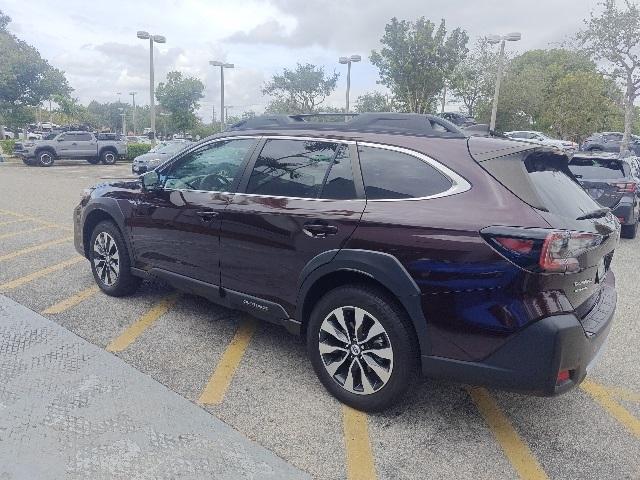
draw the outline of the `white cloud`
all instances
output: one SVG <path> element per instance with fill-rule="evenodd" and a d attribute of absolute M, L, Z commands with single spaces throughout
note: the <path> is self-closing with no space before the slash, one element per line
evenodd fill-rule
<path fill-rule="evenodd" d="M 328 72 L 345 70 L 336 62 L 339 55 L 360 53 L 364 62 L 354 65 L 352 76 L 352 99 L 366 91 L 376 89 L 377 71 L 367 60 L 371 49 L 377 48 L 385 26 L 391 17 L 414 19 L 422 15 L 436 22 L 445 17 L 449 30 L 458 26 L 468 31 L 471 38 L 490 33 L 523 32 L 522 41 L 508 46 L 515 51 L 556 45 L 578 29 L 598 0 L 543 0 L 533 3 L 529 0 L 498 0 L 443 2 L 436 0 L 305 0 L 262 0 L 240 1 L 173 0 L 93 2 L 89 4 L 80 0 L 65 0 L 54 7 L 44 0 L 4 0 L 1 8 L 12 17 L 11 30 L 38 50 L 55 66 L 64 70 L 79 100 L 85 104 L 92 99 L 102 101 L 117 100 L 116 92 L 138 91 L 136 100 L 143 104 L 148 102 L 148 44 L 135 37 L 137 29 L 167 36 L 167 44 L 155 46 L 156 82 L 162 81 L 167 72 L 175 69 L 200 78 L 206 86 L 201 112 L 204 119 L 210 121 L 212 105 L 219 111 L 219 70 L 208 66 L 209 60 L 216 59 L 235 63 L 236 69 L 226 72 L 225 85 L 226 104 L 238 107 L 232 113 L 250 109 L 261 111 L 267 100 L 261 94 L 262 83 L 274 73 L 297 62 L 323 65 Z M 328 98 L 329 105 L 343 106 L 345 78 L 342 74 L 337 90 Z"/>

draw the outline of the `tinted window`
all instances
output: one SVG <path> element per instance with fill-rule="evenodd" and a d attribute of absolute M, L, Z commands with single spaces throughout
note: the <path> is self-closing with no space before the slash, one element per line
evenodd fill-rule
<path fill-rule="evenodd" d="M 240 167 L 256 143 L 255 139 L 237 139 L 222 141 L 207 145 L 186 155 L 170 167 L 163 179 L 165 188 L 213 191 L 229 191 L 241 172 Z"/>
<path fill-rule="evenodd" d="M 608 134 L 604 136 L 605 139 L 609 141 L 621 141 L 622 139 L 622 134 L 617 134 L 613 133 L 615 134 Z"/>
<path fill-rule="evenodd" d="M 576 177 L 583 179 L 608 179 L 625 178 L 624 162 L 609 159 L 589 158 L 573 158 L 569 164 L 569 168 Z"/>
<path fill-rule="evenodd" d="M 434 195 L 448 190 L 452 185 L 448 178 L 447 178 L 432 166 L 413 156 L 400 152 L 379 148 L 362 146 L 358 148 L 366 195 L 368 199 L 391 199 L 424 197 Z"/>
<path fill-rule="evenodd" d="M 571 176 L 567 168 L 566 159 L 555 155 L 549 155 L 543 152 L 535 153 L 522 152 L 503 156 L 481 162 L 481 166 L 485 169 L 506 187 L 525 202 L 536 208 L 546 210 L 559 215 L 575 219 L 582 215 L 600 208 L 598 204 L 593 200 Z"/>
<path fill-rule="evenodd" d="M 92 139 L 92 135 L 89 133 L 79 133 L 75 134 L 75 140 L 80 141 L 91 141 Z"/>
<path fill-rule="evenodd" d="M 309 198 L 343 199 L 356 198 L 348 147 L 336 143 L 298 140 L 276 140 L 267 141 L 255 163 L 247 189 L 247 193 L 263 195 Z"/>

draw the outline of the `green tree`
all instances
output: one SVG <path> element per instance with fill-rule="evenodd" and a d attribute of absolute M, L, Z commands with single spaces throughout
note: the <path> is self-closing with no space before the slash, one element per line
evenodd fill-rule
<path fill-rule="evenodd" d="M 385 28 L 385 33 L 381 39 L 382 49 L 371 53 L 370 60 L 380 71 L 380 82 L 391 90 L 395 100 L 399 102 L 406 111 L 420 113 L 432 111 L 438 94 L 443 90 L 446 80 L 452 77 L 454 70 L 467 53 L 468 36 L 464 30 L 456 28 L 448 36 L 444 19 L 438 26 L 423 17 L 414 22 L 399 20 L 395 16 Z"/>
<path fill-rule="evenodd" d="M 266 113 L 312 113 L 318 111 L 318 107 L 323 103 L 326 98 L 336 87 L 339 74 L 335 72 L 329 75 L 325 73 L 324 68 L 309 64 L 298 64 L 294 70 L 284 68 L 282 74 L 273 75 L 271 80 L 264 85 L 263 94 L 273 96 L 272 100 L 266 109 Z"/>
<path fill-rule="evenodd" d="M 2 56 L 0 62 L 0 135 L 2 135 L 2 126 L 3 121 L 12 126 L 17 126 L 33 119 L 33 108 L 54 95 L 68 96 L 71 91 L 63 72 L 53 67 L 41 57 L 38 51 L 9 32 L 7 27 L 11 19 L 0 10 L 0 51 Z"/>
<path fill-rule="evenodd" d="M 548 105 L 543 115 L 545 122 L 556 135 L 566 139 L 571 139 L 580 143 L 591 133 L 605 129 L 621 116 L 618 106 L 608 93 L 608 79 L 595 72 L 578 71 L 567 74 L 552 86 L 548 99 Z M 579 97 L 580 101 L 576 101 Z"/>
<path fill-rule="evenodd" d="M 161 82 L 156 89 L 156 97 L 164 110 L 171 115 L 170 120 L 174 131 L 183 133 L 195 127 L 198 123 L 198 119 L 195 113 L 199 106 L 198 102 L 204 95 L 204 85 L 199 79 L 192 77 L 183 77 L 181 72 L 174 71 L 168 73 L 166 82 Z"/>
<path fill-rule="evenodd" d="M 595 63 L 582 53 L 565 49 L 551 49 L 549 50 L 531 50 L 512 59 L 507 66 L 500 93 L 496 126 L 497 130 L 502 131 L 521 129 L 531 129 L 549 132 L 559 131 L 555 128 L 560 112 L 554 105 L 557 100 L 558 85 L 563 84 L 563 88 L 567 88 L 566 77 L 582 72 L 590 75 L 588 78 L 599 78 L 604 83 L 596 83 L 604 87 L 603 94 L 595 97 L 601 103 L 598 110 L 600 125 L 606 117 L 611 114 L 611 106 L 615 104 L 616 94 L 615 86 L 605 80 L 602 74 L 598 73 Z M 477 106 L 478 119 L 483 122 L 488 122 L 491 109 L 491 99 L 487 98 Z M 574 76 L 570 83 L 575 86 L 576 82 L 586 76 Z M 583 99 L 580 93 L 573 101 L 577 98 Z"/>
<path fill-rule="evenodd" d="M 355 111 L 360 113 L 367 112 L 392 112 L 397 110 L 396 106 L 390 96 L 377 91 L 371 91 L 359 96 L 356 100 L 355 105 Z"/>
<path fill-rule="evenodd" d="M 492 51 L 486 38 L 480 38 L 470 53 L 458 65 L 455 69 L 451 81 L 451 92 L 455 98 L 462 102 L 468 114 L 473 117 L 478 106 L 483 103 L 489 103 L 492 99 L 495 83 L 498 55 Z"/>
<path fill-rule="evenodd" d="M 631 133 L 633 129 L 634 111 L 634 103 L 640 92 L 640 8 L 637 3 L 633 3 L 628 0 L 623 1 L 625 8 L 619 8 L 614 0 L 606 0 L 599 4 L 604 10 L 598 15 L 592 12 L 590 18 L 585 21 L 586 28 L 577 35 L 578 39 L 589 54 L 597 61 L 605 62 L 609 73 L 624 85 L 624 100 L 625 112 L 624 133 L 621 150 L 627 152 Z"/>

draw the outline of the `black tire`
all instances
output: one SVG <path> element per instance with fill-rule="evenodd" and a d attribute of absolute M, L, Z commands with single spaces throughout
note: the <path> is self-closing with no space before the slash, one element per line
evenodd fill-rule
<path fill-rule="evenodd" d="M 415 331 L 406 313 L 397 302 L 381 289 L 366 285 L 347 285 L 328 292 L 314 307 L 307 328 L 307 351 L 316 374 L 327 390 L 340 401 L 356 409 L 369 412 L 381 411 L 395 403 L 407 390 L 416 378 L 418 370 L 418 347 Z M 345 325 L 351 336 L 355 329 L 355 307 L 365 311 L 356 341 L 349 344 L 340 339 L 338 335 L 328 335 L 322 327 L 333 324 L 338 319 L 333 313 L 339 311 L 344 314 Z M 374 360 L 382 373 L 388 376 L 386 380 L 369 366 Z M 373 328 L 380 329 L 381 325 L 383 332 L 372 336 Z M 338 344 L 351 346 L 331 351 Z M 321 354 L 320 348 L 330 348 L 328 353 Z M 359 345 L 354 354 L 353 343 Z M 334 369 L 333 376 L 327 369 Z M 365 382 L 370 392 L 366 393 Z M 378 352 L 383 356 L 378 356 L 373 352 Z M 390 356 L 391 362 L 386 361 Z"/>
<path fill-rule="evenodd" d="M 100 160 L 103 164 L 108 165 L 113 165 L 116 163 L 117 159 L 117 153 L 111 149 L 107 149 L 107 150 L 102 151 L 100 155 Z"/>
<path fill-rule="evenodd" d="M 622 225 L 621 230 L 621 237 L 629 239 L 633 239 L 636 237 L 638 228 L 638 223 L 637 220 L 634 224 L 626 225 Z"/>
<path fill-rule="evenodd" d="M 50 167 L 54 165 L 55 160 L 53 152 L 47 150 L 43 150 L 36 153 L 37 162 L 40 166 L 45 167 Z"/>
<path fill-rule="evenodd" d="M 87 162 L 93 165 L 100 163 L 101 159 L 98 157 L 92 157 L 94 158 L 89 158 L 88 157 Z"/>
<path fill-rule="evenodd" d="M 131 260 L 125 243 L 119 228 L 111 221 L 103 221 L 96 226 L 92 232 L 88 249 L 92 272 L 95 280 L 101 290 L 111 296 L 119 297 L 133 294 L 140 287 L 141 279 L 131 274 Z M 98 250 L 100 245 L 107 245 L 110 255 L 101 255 Z M 112 247 L 111 241 L 103 242 L 109 238 L 115 243 L 115 251 Z M 96 244 L 99 235 L 102 239 Z M 117 262 L 113 261 L 117 253 Z M 114 268 L 104 268 L 110 265 Z M 102 247 L 102 251 L 107 250 Z M 115 267 L 117 263 L 117 272 Z"/>

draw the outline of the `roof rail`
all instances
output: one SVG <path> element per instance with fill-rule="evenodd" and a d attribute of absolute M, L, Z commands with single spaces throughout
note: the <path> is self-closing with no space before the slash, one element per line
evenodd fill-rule
<path fill-rule="evenodd" d="M 333 113 L 278 115 L 263 115 L 243 120 L 230 126 L 229 130 L 289 129 L 320 130 L 333 130 L 351 132 L 362 132 L 395 133 L 434 136 L 445 136 L 462 137 L 467 136 L 460 128 L 445 119 L 429 114 L 382 112 L 353 114 Z M 311 122 L 306 119 L 314 117 L 344 117 L 346 116 L 353 117 L 346 121 L 329 121 Z"/>

